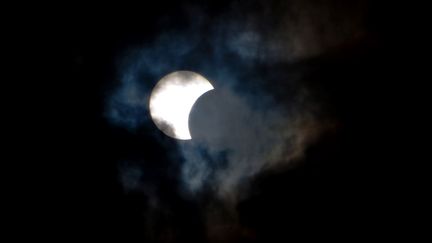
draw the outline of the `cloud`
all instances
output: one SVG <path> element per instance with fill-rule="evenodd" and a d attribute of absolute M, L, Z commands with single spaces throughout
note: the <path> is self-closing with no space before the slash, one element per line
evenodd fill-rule
<path fill-rule="evenodd" d="M 323 126 L 316 117 L 318 103 L 312 100 L 307 91 L 308 87 L 301 84 L 302 72 L 298 72 L 295 79 L 269 72 L 265 76 L 259 71 L 261 66 L 271 66 L 278 63 L 289 64 L 324 52 L 358 37 L 362 32 L 361 12 L 350 8 L 345 12 L 325 4 L 308 1 L 290 1 L 286 2 L 270 1 L 268 3 L 258 2 L 260 8 L 235 3 L 217 18 L 211 18 L 198 8 L 192 8 L 189 27 L 181 31 L 177 30 L 162 31 L 150 44 L 132 47 L 124 52 L 119 60 L 119 86 L 114 89 L 107 102 L 107 118 L 112 124 L 132 130 L 150 123 L 148 107 L 148 101 L 151 90 L 159 79 L 171 72 L 178 70 L 191 70 L 202 74 L 211 81 L 219 92 L 219 99 L 213 99 L 214 106 L 226 110 L 211 119 L 223 121 L 212 124 L 213 128 L 206 130 L 207 135 L 195 140 L 201 142 L 195 146 L 179 144 L 181 153 L 185 160 L 181 175 L 189 191 L 194 192 L 210 186 L 219 197 L 231 195 L 239 185 L 258 174 L 263 170 L 287 164 L 301 157 L 305 148 L 319 133 Z M 274 102 L 273 91 L 293 96 L 283 101 Z M 207 161 L 224 161 L 219 163 Z"/>
<path fill-rule="evenodd" d="M 120 55 L 117 78 L 120 82 L 107 100 L 107 118 L 112 124 L 132 130 L 138 127 L 151 125 L 148 113 L 148 99 L 152 89 L 159 79 L 175 70 L 191 70 L 199 73 L 211 81 L 215 89 L 199 99 L 191 114 L 190 125 L 193 140 L 189 142 L 180 141 L 174 153 L 179 153 L 180 159 L 174 163 L 182 163 L 178 172 L 182 194 L 194 198 L 203 193 L 210 194 L 229 208 L 247 195 L 249 183 L 263 172 L 292 167 L 301 160 L 306 150 L 331 124 L 323 114 L 322 105 L 303 82 L 305 70 L 283 69 L 303 60 L 324 54 L 328 51 L 356 40 L 364 35 L 362 8 L 358 8 L 359 3 L 353 3 L 353 7 L 340 3 L 334 6 L 312 1 L 258 1 L 258 7 L 236 3 L 215 18 L 207 15 L 199 8 L 193 8 L 187 29 L 162 31 L 151 43 L 132 47 Z M 135 167 L 132 171 L 122 170 L 122 180 L 126 188 L 135 188 L 140 185 L 135 180 L 139 173 Z"/>

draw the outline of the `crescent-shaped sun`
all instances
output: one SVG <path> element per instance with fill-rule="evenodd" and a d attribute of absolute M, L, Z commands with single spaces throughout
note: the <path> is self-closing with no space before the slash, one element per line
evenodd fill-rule
<path fill-rule="evenodd" d="M 191 139 L 189 128 L 189 115 L 192 108 L 197 99 L 202 95 L 207 92 L 214 89 L 211 83 L 205 78 L 197 73 L 189 71 L 176 71 L 165 76 L 158 82 L 152 91 L 149 103 L 149 108 L 152 119 L 156 126 L 163 132 L 170 137 L 183 140 L 187 140 Z"/>

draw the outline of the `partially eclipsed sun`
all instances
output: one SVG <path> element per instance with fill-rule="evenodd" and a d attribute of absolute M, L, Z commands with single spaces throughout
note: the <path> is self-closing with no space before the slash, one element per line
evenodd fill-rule
<path fill-rule="evenodd" d="M 194 72 L 188 71 L 176 71 L 165 76 L 158 82 L 151 93 L 149 105 L 151 117 L 157 127 L 163 132 L 170 137 L 183 140 L 187 140 L 191 139 L 189 128 L 189 115 L 192 108 L 197 99 L 202 95 L 207 92 L 214 89 L 211 83 L 206 78 Z"/>

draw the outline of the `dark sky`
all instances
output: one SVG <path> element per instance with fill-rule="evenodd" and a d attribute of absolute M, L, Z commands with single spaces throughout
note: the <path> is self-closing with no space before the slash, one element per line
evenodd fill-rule
<path fill-rule="evenodd" d="M 41 200 L 28 211 L 38 211 L 29 224 L 39 226 L 42 218 L 48 218 L 47 229 L 36 231 L 60 242 L 69 239 L 90 241 L 147 242 L 282 242 L 300 239 L 369 240 L 374 234 L 387 235 L 385 227 L 396 218 L 389 197 L 397 188 L 389 176 L 393 164 L 386 155 L 392 148 L 389 135 L 394 128 L 386 115 L 390 112 L 396 65 L 392 18 L 386 14 L 387 5 L 368 1 L 255 1 L 162 1 L 122 6 L 63 6 L 61 11 L 50 13 L 48 19 L 34 24 L 32 36 L 41 36 L 39 48 L 42 54 L 48 46 L 54 55 L 45 69 L 51 71 L 47 78 L 55 80 L 45 83 L 48 96 L 42 97 L 44 109 L 34 114 L 46 119 L 33 126 L 38 127 L 37 138 L 47 137 L 50 141 L 49 152 L 43 165 L 31 165 L 35 172 L 28 178 L 35 178 L 33 198 Z M 207 129 L 222 136 L 223 146 L 213 141 L 194 144 L 180 142 L 167 137 L 156 128 L 148 114 L 146 100 L 151 89 L 160 78 L 170 72 L 183 69 L 195 71 L 209 78 L 220 91 L 203 98 L 192 114 L 205 129 L 192 131 L 205 137 Z M 190 170 L 209 173 L 200 178 L 198 187 L 183 173 Z M 205 113 L 206 105 L 217 104 L 218 111 L 208 116 L 211 120 L 200 120 L 200 111 Z M 198 156 L 203 162 L 204 168 L 188 162 Z M 247 124 L 238 134 L 232 135 L 236 124 Z M 269 124 L 281 128 L 270 132 L 260 128 Z M 275 148 L 280 148 L 281 154 L 271 157 Z"/>

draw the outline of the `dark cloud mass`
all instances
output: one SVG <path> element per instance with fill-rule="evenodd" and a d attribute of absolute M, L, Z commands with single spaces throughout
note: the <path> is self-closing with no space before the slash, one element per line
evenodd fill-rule
<path fill-rule="evenodd" d="M 112 125 L 125 128 L 132 133 L 143 127 L 152 127 L 152 136 L 159 141 L 162 134 L 154 126 L 148 115 L 148 101 L 151 90 L 159 79 L 171 72 L 178 70 L 190 70 L 199 73 L 211 81 L 216 89 L 202 96 L 193 108 L 190 118 L 190 129 L 194 140 L 178 142 L 170 157 L 178 168 L 175 174 L 180 183 L 177 189 L 184 197 L 198 200 L 203 195 L 208 195 L 221 205 L 211 203 L 204 207 L 208 228 L 208 235 L 219 236 L 235 231 L 247 238 L 254 234 L 238 225 L 235 207 L 241 200 L 249 195 L 250 184 L 256 177 L 265 172 L 289 169 L 300 163 L 308 146 L 316 141 L 320 135 L 334 127 L 337 121 L 327 113 L 325 100 L 320 100 L 319 91 L 303 82 L 307 77 L 307 68 L 300 64 L 357 42 L 365 36 L 362 2 L 324 1 L 253 1 L 249 3 L 234 2 L 222 11 L 210 14 L 200 5 L 186 5 L 181 9 L 186 18 L 186 25 L 175 28 L 163 21 L 159 23 L 160 33 L 149 42 L 129 47 L 121 52 L 117 60 L 117 76 L 118 84 L 107 97 L 105 116 Z M 153 200 L 152 208 L 162 211 L 155 187 L 138 164 L 123 162 L 118 171 L 125 191 L 141 191 Z M 228 216 L 218 216 L 218 209 Z"/>

